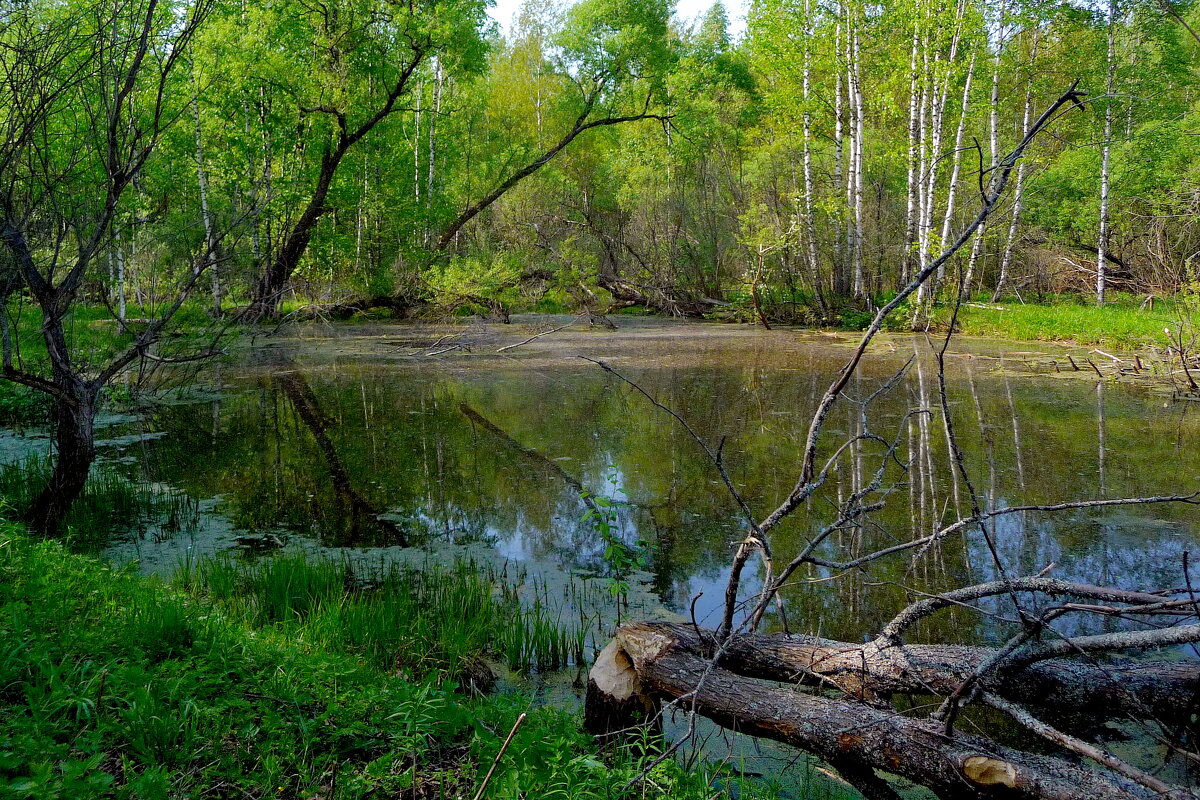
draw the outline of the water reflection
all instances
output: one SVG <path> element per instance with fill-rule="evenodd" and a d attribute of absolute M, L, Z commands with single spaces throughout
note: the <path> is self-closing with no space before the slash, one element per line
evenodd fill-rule
<path fill-rule="evenodd" d="M 795 480 L 810 412 L 846 355 L 842 345 L 791 332 L 644 324 L 606 336 L 577 334 L 540 342 L 510 358 L 466 357 L 435 361 L 401 358 L 378 332 L 337 330 L 330 338 L 279 343 L 214 376 L 227 390 L 212 403 L 163 407 L 146 424 L 169 435 L 145 441 L 135 467 L 149 480 L 171 483 L 198 497 L 220 496 L 221 511 L 243 530 L 284 528 L 332 547 L 487 541 L 508 558 L 548 560 L 568 569 L 601 571 L 603 547 L 584 515 L 592 494 L 622 499 L 621 534 L 650 541 L 653 587 L 666 604 L 682 612 L 695 602 L 698 616 L 714 618 L 741 516 L 718 476 L 686 431 L 625 386 L 573 355 L 603 357 L 661 402 L 679 411 L 714 445 L 723 439 L 726 464 L 739 490 L 761 518 L 787 493 Z M 1020 374 L 1018 362 L 974 346 L 949 358 L 948 398 L 957 438 L 981 506 L 987 509 L 1070 499 L 1177 493 L 1200 485 L 1196 410 L 1118 387 Z M 1003 515 L 988 523 L 1000 565 L 978 535 L 952 539 L 914 559 L 903 554 L 832 582 L 806 583 L 832 574 L 812 570 L 784 592 L 792 626 L 852 641 L 880 627 L 908 597 L 908 589 L 933 590 L 1008 574 L 1034 574 L 1053 562 L 1060 577 L 1131 587 L 1177 586 L 1182 554 L 1197 542 L 1197 511 L 1189 506 Z M 898 387 L 871 405 L 870 427 L 885 438 L 901 437 L 896 457 L 886 470 L 887 508 L 831 536 L 825 554 L 839 560 L 927 534 L 971 511 L 971 489 L 952 468 L 951 441 L 938 394 L 936 370 L 923 340 L 895 339 L 869 359 L 851 392 L 865 398 L 915 351 L 919 356 Z M 823 489 L 775 533 L 775 550 L 785 560 L 834 517 L 834 507 L 872 482 L 886 448 L 876 441 L 853 444 Z M 864 430 L 856 405 L 844 402 L 831 415 L 824 452 Z M 988 622 L 949 613 L 922 632 L 927 639 L 950 636 L 946 626 L 964 626 L 990 637 Z"/>

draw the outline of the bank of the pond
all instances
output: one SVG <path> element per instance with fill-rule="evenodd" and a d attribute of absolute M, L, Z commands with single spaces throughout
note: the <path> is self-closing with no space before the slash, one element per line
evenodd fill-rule
<path fill-rule="evenodd" d="M 56 542 L 34 540 L 14 524 L 0 526 L 0 798 L 323 798 L 334 800 L 365 797 L 472 798 L 520 712 L 530 712 L 487 787 L 486 798 L 713 797 L 714 776 L 703 771 L 686 772 L 670 761 L 655 768 L 650 781 L 624 794 L 621 787 L 638 772 L 639 760 L 629 752 L 602 754 L 580 728 L 577 716 L 549 708 L 532 709 L 526 696 L 508 695 L 471 699 L 460 693 L 433 652 L 414 654 L 399 668 L 336 637 L 302 635 L 275 617 L 325 589 L 274 591 L 262 571 L 242 576 L 223 566 L 201 579 L 193 571 L 187 584 L 168 584 L 67 551 Z M 767 792 L 764 786 L 740 787 L 742 798 Z M 240 593 L 248 602 L 232 608 L 228 601 Z M 346 581 L 346 575 L 327 571 L 325 579 Z"/>
<path fill-rule="evenodd" d="M 1131 352 L 1158 352 L 1173 344 L 1167 336 L 1174 336 L 1182 325 L 1185 329 L 1185 338 L 1196 334 L 1199 320 L 1194 299 L 1149 299 L 1143 295 L 1117 294 L 1101 307 L 1081 297 L 1067 296 L 1048 302 L 1025 302 L 1012 295 L 994 304 L 982 298 L 960 306 L 956 329 L 963 335 L 1012 340 L 1053 342 L 1104 347 Z M 949 321 L 953 309 L 947 306 L 935 309 L 934 322 L 944 327 Z"/>

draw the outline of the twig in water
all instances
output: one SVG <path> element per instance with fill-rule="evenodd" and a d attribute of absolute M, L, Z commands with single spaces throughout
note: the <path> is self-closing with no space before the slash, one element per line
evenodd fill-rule
<path fill-rule="evenodd" d="M 579 315 L 564 324 L 531 336 L 524 340 L 516 343 L 499 348 L 496 352 L 501 353 L 524 345 L 544 336 L 552 334 L 570 326 L 581 319 L 583 315 Z"/>

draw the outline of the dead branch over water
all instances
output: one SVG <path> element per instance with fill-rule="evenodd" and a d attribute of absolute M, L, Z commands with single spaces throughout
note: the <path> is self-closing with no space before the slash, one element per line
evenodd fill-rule
<path fill-rule="evenodd" d="M 904 429 L 933 413 L 929 408 L 910 409 L 893 436 L 871 430 L 870 403 L 898 384 L 908 364 L 862 400 L 847 394 L 868 346 L 889 314 L 946 265 L 995 211 L 1012 172 L 1030 144 L 1059 114 L 1081 106 L 1081 93 L 1072 85 L 1033 123 L 1016 149 L 980 176 L 980 211 L 940 256 L 925 263 L 908 286 L 878 312 L 856 348 L 815 407 L 801 454 L 799 478 L 787 497 L 759 522 L 734 487 L 727 486 L 749 523 L 732 561 L 721 622 L 715 631 L 692 626 L 640 623 L 623 626 L 598 658 L 590 675 L 586 716 L 592 732 L 606 736 L 675 709 L 690 713 L 689 737 L 697 714 L 741 732 L 790 744 L 821 756 L 869 799 L 900 796 L 877 772 L 906 777 L 945 798 L 1008 797 L 1089 800 L 1103 798 L 1200 797 L 1195 790 L 1174 784 L 1040 718 L 1047 713 L 1079 712 L 1100 719 L 1135 719 L 1172 748 L 1181 726 L 1188 726 L 1200 688 L 1200 665 L 1167 661 L 1113 662 L 1109 656 L 1200 642 L 1200 610 L 1183 567 L 1188 589 L 1132 591 L 1064 581 L 1042 575 L 1012 578 L 994 544 L 991 522 L 1004 514 L 1158 503 L 1197 503 L 1198 493 L 988 508 L 976 489 L 955 438 L 944 378 L 944 346 L 938 356 L 938 391 L 956 488 L 962 484 L 970 496 L 970 513 L 925 535 L 915 523 L 910 540 L 843 559 L 827 555 L 837 531 L 859 529 L 900 483 L 888 476 L 910 470 L 899 454 Z M 766 611 L 800 568 L 817 568 L 853 574 L 898 553 L 924 552 L 951 536 L 969 537 L 980 535 L 1000 580 L 917 598 L 861 645 L 816 637 L 757 633 Z M 920 621 L 951 607 L 997 616 L 980 604 L 991 597 L 1006 609 L 1000 619 L 1017 629 L 1001 647 L 909 643 L 908 634 Z M 771 532 L 799 508 L 817 514 L 810 501 L 849 458 L 857 476 L 824 523 L 778 571 Z M 961 708 L 974 704 L 994 708 L 1052 748 L 1049 756 L 1003 745 L 992 731 L 955 728 Z M 856 430 L 823 462 L 819 459 L 826 422 L 838 402 L 852 405 Z M 1095 635 L 1068 635 L 1054 626 L 1059 620 L 1097 618 L 1120 621 L 1126 628 Z M 681 422 L 725 479 L 720 446 L 711 446 L 680 416 L 606 365 L 599 364 Z M 932 715 L 901 712 L 891 699 L 912 694 L 937 698 Z M 748 598 L 742 595 L 742 573 L 755 554 L 761 558 L 762 588 Z M 874 473 L 859 478 L 865 442 L 879 447 Z"/>

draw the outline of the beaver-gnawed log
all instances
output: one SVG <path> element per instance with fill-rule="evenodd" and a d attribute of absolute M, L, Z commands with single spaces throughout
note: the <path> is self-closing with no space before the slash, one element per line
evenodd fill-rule
<path fill-rule="evenodd" d="M 1090 769 L 1068 758 L 1033 754 L 1002 746 L 982 737 L 957 731 L 948 736 L 942 722 L 905 716 L 893 709 L 853 699 L 837 699 L 770 684 L 731 672 L 695 650 L 702 639 L 685 626 L 643 623 L 624 626 L 597 660 L 590 676 L 587 716 L 594 733 L 606 733 L 593 723 L 606 718 L 602 707 L 611 701 L 627 708 L 639 697 L 642 703 L 677 700 L 681 710 L 693 710 L 721 725 L 749 735 L 776 740 L 811 752 L 833 764 L 850 765 L 866 771 L 878 770 L 907 778 L 946 798 L 997 797 L 1064 800 L 1125 800 L 1129 798 L 1160 798 L 1165 795 L 1104 768 Z M 749 659 L 750 651 L 735 640 L 728 663 L 766 665 L 771 659 Z M 1180 788 L 1171 798 L 1200 798 L 1197 792 Z M 860 786 L 864 779 L 860 774 L 854 782 Z M 629 723 L 618 714 L 619 725 Z"/>
<path fill-rule="evenodd" d="M 873 700 L 895 694 L 920 694 L 949 695 L 996 652 L 993 648 L 950 645 L 893 644 L 878 640 L 859 645 L 805 635 L 757 634 L 734 637 L 723 650 L 719 665 L 736 674 L 789 683 L 834 685 L 851 698 Z M 1055 660 L 1036 662 L 1014 671 L 1000 670 L 981 679 L 981 688 L 1015 702 L 1055 709 L 1082 709 L 1100 718 L 1154 718 L 1164 721 L 1179 721 L 1196 711 L 1200 686 L 1200 662 L 1145 662 L 1125 661 L 1102 665 L 1077 661 Z M 646 630 L 657 630 L 674 639 L 679 647 L 697 655 L 707 655 L 715 650 L 713 636 L 692 626 L 667 623 L 643 623 Z"/>

